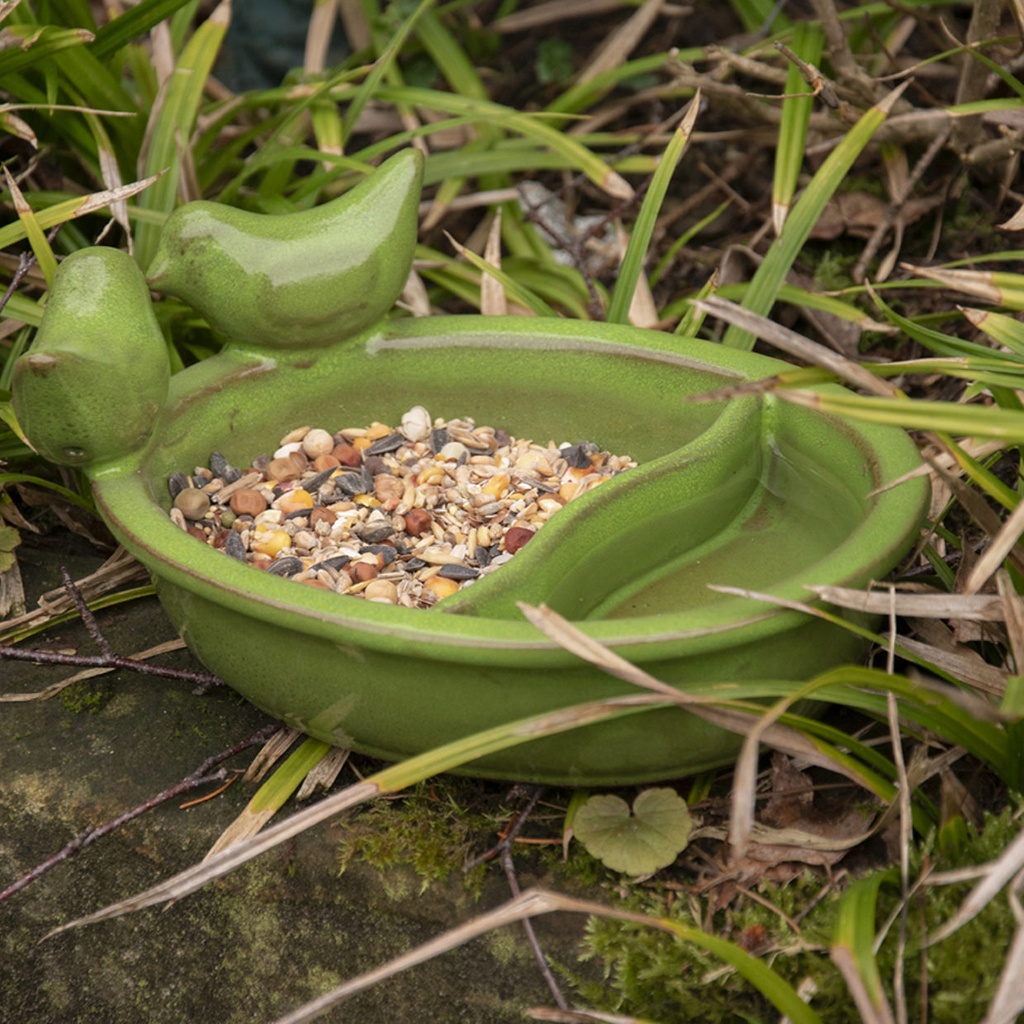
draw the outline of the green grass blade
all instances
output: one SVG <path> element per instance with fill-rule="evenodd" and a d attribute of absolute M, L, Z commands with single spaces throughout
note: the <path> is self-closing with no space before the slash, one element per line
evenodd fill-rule
<path fill-rule="evenodd" d="M 16 483 L 24 483 L 53 492 L 71 504 L 88 512 L 94 512 L 92 504 L 86 499 L 68 488 L 54 482 L 30 474 L 11 472 L 2 472 L 0 476 L 0 488 Z"/>
<path fill-rule="evenodd" d="M 944 441 L 969 480 L 1009 511 L 1017 507 L 1020 499 L 1016 491 L 1000 480 L 952 439 L 945 436 Z"/>
<path fill-rule="evenodd" d="M 491 276 L 502 285 L 508 298 L 529 309 L 538 316 L 554 317 L 558 314 L 541 298 L 524 287 L 509 275 L 488 262 L 482 257 L 463 246 L 448 235 L 451 242 L 462 256 L 478 270 Z"/>
<path fill-rule="evenodd" d="M 197 29 L 182 51 L 174 71 L 166 86 L 162 104 L 153 110 L 152 133 L 146 161 L 145 175 L 163 174 L 160 180 L 141 197 L 139 207 L 169 214 L 176 206 L 181 168 L 180 148 L 189 145 L 202 97 L 204 85 L 211 71 L 226 31 L 230 7 L 223 1 Z M 136 259 L 143 268 L 147 267 L 155 254 L 161 227 L 149 222 L 141 222 L 136 231 Z"/>
<path fill-rule="evenodd" d="M 1024 275 L 1001 271 L 987 271 L 953 270 L 946 268 L 928 268 L 903 264 L 905 269 L 913 270 L 925 278 L 945 286 L 1015 310 L 1024 310 Z"/>
<path fill-rule="evenodd" d="M 949 402 L 893 400 L 847 394 L 778 390 L 777 394 L 785 400 L 825 412 L 869 422 L 900 427 L 911 430 L 930 430 L 962 437 L 991 438 L 1024 445 L 1024 414 L 1011 410 L 974 405 L 961 405 Z"/>
<path fill-rule="evenodd" d="M 3 170 L 5 182 L 10 193 L 19 221 L 22 225 L 37 262 L 48 286 L 52 283 L 53 277 L 57 269 L 57 262 L 45 233 L 11 174 L 5 166 Z"/>
<path fill-rule="evenodd" d="M 700 105 L 700 96 L 698 92 L 666 148 L 645 195 L 623 258 L 606 315 L 607 322 L 627 325 L 634 294 L 643 268 L 659 213 L 671 180 L 689 140 Z"/>
<path fill-rule="evenodd" d="M 110 21 L 97 32 L 95 39 L 89 47 L 94 56 L 101 61 L 107 59 L 128 42 L 150 31 L 154 26 L 172 15 L 191 0 L 143 0 L 134 7 L 130 7 L 122 14 Z"/>
<path fill-rule="evenodd" d="M 797 64 L 790 62 L 786 79 L 774 168 L 772 196 L 772 217 L 776 235 L 781 233 L 796 190 L 805 152 L 808 126 L 815 99 Z M 790 45 L 793 53 L 807 63 L 813 65 L 819 62 L 823 46 L 823 35 L 819 26 L 811 22 L 801 21 L 796 24 Z"/>
<path fill-rule="evenodd" d="M 688 298 L 686 307 L 673 333 L 682 337 L 697 337 L 706 317 L 706 312 L 694 304 L 694 300 L 700 300 L 717 293 L 717 272 L 715 272 L 696 293 Z"/>
<path fill-rule="evenodd" d="M 875 1022 L 895 1020 L 887 1002 L 874 950 L 875 934 L 875 914 L 878 890 L 881 884 L 888 876 L 888 872 L 876 871 L 851 884 L 840 903 L 834 941 L 830 952 L 833 960 L 843 975 L 863 1020 Z"/>
<path fill-rule="evenodd" d="M 662 917 L 652 917 L 649 923 L 703 948 L 733 968 L 742 977 L 753 986 L 787 1018 L 794 1024 L 821 1024 L 821 1018 L 799 995 L 790 984 L 767 964 L 753 956 L 734 943 L 694 927 Z"/>
<path fill-rule="evenodd" d="M 970 308 L 962 308 L 963 315 L 978 329 L 994 340 L 998 344 L 1005 346 L 1018 356 L 1024 356 L 1024 323 L 1008 315 L 992 311 Z"/>
<path fill-rule="evenodd" d="M 74 610 L 64 613 L 47 617 L 42 621 L 21 626 L 6 632 L 0 631 L 0 643 L 8 645 L 18 644 L 31 637 L 42 633 L 51 627 L 80 618 L 78 611 Z M 94 612 L 142 598 L 156 596 L 156 587 L 152 583 L 103 595 L 87 602 L 87 607 Z"/>
<path fill-rule="evenodd" d="M 40 228 L 44 231 L 73 219 L 106 207 L 120 199 L 125 199 L 144 190 L 156 181 L 156 177 L 92 195 L 72 198 L 35 212 L 34 217 Z M 27 237 L 25 225 L 20 220 L 0 228 L 0 249 L 4 249 Z M 151 221 L 158 226 L 164 217 Z"/>
<path fill-rule="evenodd" d="M 718 205 L 713 211 L 702 218 L 673 241 L 667 252 L 660 260 L 650 275 L 650 283 L 653 288 L 672 264 L 679 250 L 685 246 L 705 228 L 716 220 L 731 204 L 732 200 L 727 199 Z"/>
<path fill-rule="evenodd" d="M 747 32 L 754 32 L 780 30 L 789 25 L 788 19 L 781 13 L 781 9 L 771 0 L 731 0 L 729 5 Z"/>
<path fill-rule="evenodd" d="M 893 325 L 930 351 L 942 356 L 979 356 L 1010 359 L 1011 356 L 981 345 L 954 337 L 924 326 L 909 318 L 903 316 L 885 302 L 873 287 L 868 290 L 876 305 Z"/>
<path fill-rule="evenodd" d="M 551 125 L 546 118 L 533 114 L 522 113 L 500 104 L 423 88 L 385 86 L 377 90 L 377 98 L 389 102 L 412 105 L 445 112 L 452 115 L 472 118 L 477 123 L 500 123 L 505 130 L 516 132 L 546 146 L 563 157 L 568 167 L 581 171 L 596 185 L 616 199 L 630 199 L 634 193 L 632 187 L 599 157 L 573 138 L 564 134 Z"/>
<path fill-rule="evenodd" d="M 883 122 L 902 92 L 902 87 L 889 94 L 883 101 L 866 112 L 852 128 L 824 162 L 792 210 L 781 234 L 777 237 L 751 281 L 744 303 L 746 309 L 763 316 L 767 316 L 778 296 L 780 287 L 829 200 L 841 183 L 857 157 Z M 730 326 L 722 342 L 731 347 L 748 350 L 754 346 L 755 338 L 752 333 Z"/>
<path fill-rule="evenodd" d="M 635 59 L 595 76 L 584 83 L 572 86 L 545 108 L 545 113 L 567 115 L 590 109 L 605 95 L 621 83 L 633 78 L 639 78 L 662 71 L 674 61 L 692 62 L 705 59 L 704 48 L 691 48 L 674 54 L 662 53 Z M 561 124 L 567 119 L 563 117 L 554 123 Z"/>
<path fill-rule="evenodd" d="M 487 91 L 476 70 L 463 48 L 435 12 L 428 9 L 422 14 L 416 27 L 416 36 L 454 92 L 460 95 L 485 100 L 489 98 Z"/>
<path fill-rule="evenodd" d="M 358 87 L 351 99 L 343 117 L 343 140 L 346 144 L 359 117 L 366 105 L 377 93 L 380 85 L 391 71 L 407 39 L 421 18 L 434 6 L 435 0 L 423 0 L 420 4 L 391 37 L 384 51 L 374 63 L 364 82 Z"/>
<path fill-rule="evenodd" d="M 0 52 L 0 83 L 9 75 L 25 70 L 54 55 L 75 47 L 80 47 L 92 41 L 93 35 L 84 29 L 62 29 L 46 26 L 34 33 L 29 34 L 25 31 L 31 26 L 9 26 L 8 30 L 24 37 L 20 45 L 14 45 Z"/>

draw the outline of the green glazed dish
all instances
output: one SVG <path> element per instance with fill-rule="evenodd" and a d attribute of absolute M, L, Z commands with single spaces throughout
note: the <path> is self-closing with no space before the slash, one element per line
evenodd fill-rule
<path fill-rule="evenodd" d="M 150 569 L 166 612 L 190 647 L 207 666 L 260 708 L 316 737 L 387 759 L 400 759 L 517 718 L 628 691 L 629 687 L 570 655 L 526 622 L 516 603 L 547 604 L 591 635 L 668 683 L 691 689 L 742 680 L 802 680 L 865 653 L 861 639 L 822 620 L 707 588 L 714 583 L 806 601 L 808 584 L 861 585 L 891 569 L 917 536 L 928 492 L 922 479 L 878 490 L 919 463 L 913 444 L 901 431 L 848 422 L 763 396 L 687 404 L 685 396 L 779 373 L 785 364 L 764 357 L 652 331 L 567 320 L 468 316 L 384 320 L 408 269 L 415 237 L 415 201 L 419 185 L 419 157 L 399 153 L 371 179 L 403 213 L 391 222 L 386 249 L 366 248 L 386 268 L 362 279 L 365 325 L 329 344 L 319 333 L 320 311 L 290 305 L 307 338 L 232 338 L 220 354 L 172 376 L 146 436 L 111 441 L 107 409 L 87 405 L 83 427 L 56 417 L 64 393 L 82 374 L 81 352 L 66 356 L 58 280 L 37 343 L 15 368 L 15 404 L 25 432 L 52 459 L 84 465 L 102 515 L 119 540 Z M 393 607 L 307 588 L 239 563 L 189 537 L 169 520 L 168 474 L 206 462 L 214 449 L 241 465 L 302 422 L 332 426 L 396 421 L 414 404 L 438 416 L 468 416 L 542 442 L 592 440 L 641 463 L 567 506 L 502 569 L 427 610 Z M 685 775 L 729 762 L 740 740 L 678 709 L 657 709 L 528 743 L 472 764 L 473 775 L 587 786 L 632 783 Z M 159 375 L 138 352 L 138 324 L 124 328 L 108 318 L 108 337 L 92 354 L 117 381 L 129 407 L 137 382 L 147 381 L 146 403 L 160 390 Z M 370 187 L 348 207 L 372 224 L 379 201 Z M 133 275 L 118 258 L 111 258 L 113 286 L 133 294 Z M 182 296 L 215 323 L 209 295 Z M 308 218 L 291 239 L 281 224 L 273 227 L 284 248 L 311 228 Z M 81 348 L 83 323 L 72 334 Z"/>

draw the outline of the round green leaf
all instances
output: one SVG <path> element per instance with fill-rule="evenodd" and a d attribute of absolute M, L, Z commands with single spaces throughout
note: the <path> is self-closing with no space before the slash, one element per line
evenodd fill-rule
<path fill-rule="evenodd" d="M 575 835 L 588 851 L 612 869 L 632 875 L 649 874 L 672 863 L 676 857 L 687 845 L 692 828 L 692 821 L 686 804 L 675 791 L 667 788 L 643 790 L 635 799 L 632 812 L 625 801 L 614 795 L 595 795 L 577 810 L 574 825 Z"/>

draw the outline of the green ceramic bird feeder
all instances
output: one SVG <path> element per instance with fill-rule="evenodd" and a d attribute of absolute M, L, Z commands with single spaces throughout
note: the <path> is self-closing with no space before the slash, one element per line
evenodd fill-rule
<path fill-rule="evenodd" d="M 187 203 L 168 220 L 156 258 L 145 277 L 128 256 L 106 247 L 80 251 L 60 265 L 35 344 L 14 366 L 14 407 L 31 444 L 52 461 L 85 469 L 98 507 L 113 533 L 152 572 L 163 607 L 191 649 L 215 673 L 266 712 L 323 740 L 394 761 L 522 717 L 624 692 L 630 687 L 571 655 L 525 620 L 518 603 L 546 604 L 594 638 L 674 687 L 756 680 L 803 680 L 865 654 L 862 640 L 826 621 L 709 587 L 718 584 L 806 602 L 812 584 L 860 585 L 889 571 L 917 537 L 928 490 L 922 479 L 884 487 L 919 464 L 915 448 L 902 431 L 850 422 L 762 395 L 689 403 L 685 397 L 774 375 L 784 363 L 693 339 L 610 324 L 526 317 L 386 317 L 406 281 L 416 238 L 422 160 L 411 149 L 393 157 L 356 189 L 314 211 L 263 217 L 209 203 Z M 340 426 L 397 421 L 413 405 L 502 427 L 518 437 L 594 442 L 639 464 L 565 506 L 506 565 L 429 609 L 397 607 L 299 585 L 230 558 L 184 532 L 170 518 L 169 474 L 207 463 L 213 450 L 242 466 L 302 422 Z M 661 707 L 537 740 L 475 762 L 468 770 L 481 776 L 578 785 L 624 784 L 675 777 L 728 763 L 740 740 L 681 710 Z M 220 354 L 172 375 L 148 290 L 178 297 L 229 340 Z"/>

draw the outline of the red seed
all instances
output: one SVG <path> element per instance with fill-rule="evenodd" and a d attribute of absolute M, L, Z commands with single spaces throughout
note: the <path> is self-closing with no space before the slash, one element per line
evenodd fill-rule
<path fill-rule="evenodd" d="M 510 527 L 504 535 L 504 549 L 508 554 L 513 554 L 520 550 L 534 535 L 534 531 L 524 527 Z"/>
<path fill-rule="evenodd" d="M 337 468 L 341 465 L 338 459 L 330 454 L 323 454 L 316 457 L 313 462 L 313 468 L 318 472 L 322 472 L 328 469 L 333 469 Z"/>
<path fill-rule="evenodd" d="M 417 537 L 421 536 L 431 530 L 431 516 L 425 509 L 417 508 L 413 508 L 404 515 L 405 529 L 410 536 Z"/>
<path fill-rule="evenodd" d="M 314 528 L 320 521 L 333 525 L 336 518 L 336 514 L 328 509 L 319 506 L 312 509 L 309 516 L 309 528 Z"/>
<path fill-rule="evenodd" d="M 338 460 L 340 464 L 351 468 L 360 466 L 362 462 L 362 457 L 360 452 L 350 444 L 344 443 L 337 444 L 331 454 Z"/>
<path fill-rule="evenodd" d="M 375 579 L 379 572 L 377 566 L 367 562 L 354 562 L 347 567 L 350 574 L 357 583 L 364 582 Z"/>
<path fill-rule="evenodd" d="M 255 516 L 266 510 L 268 506 L 266 499 L 258 491 L 248 488 L 242 488 L 234 493 L 229 500 L 230 508 L 238 515 L 248 515 Z"/>

